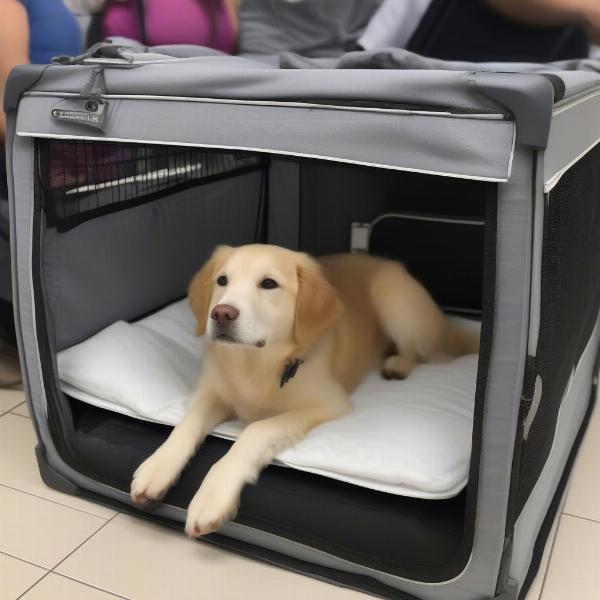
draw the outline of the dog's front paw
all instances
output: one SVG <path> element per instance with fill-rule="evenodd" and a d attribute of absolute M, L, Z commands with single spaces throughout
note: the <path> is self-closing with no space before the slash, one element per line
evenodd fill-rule
<path fill-rule="evenodd" d="M 180 474 L 180 468 L 179 461 L 174 460 L 164 453 L 159 450 L 152 455 L 138 467 L 134 474 L 131 485 L 131 497 L 134 503 L 140 507 L 144 507 L 150 503 L 161 500 L 169 489 L 177 480 Z"/>
<path fill-rule="evenodd" d="M 189 505 L 185 530 L 186 534 L 191 537 L 199 537 L 216 531 L 223 523 L 234 518 L 238 510 L 241 487 L 240 483 L 233 474 L 215 465 L 208 473 L 201 486 Z"/>

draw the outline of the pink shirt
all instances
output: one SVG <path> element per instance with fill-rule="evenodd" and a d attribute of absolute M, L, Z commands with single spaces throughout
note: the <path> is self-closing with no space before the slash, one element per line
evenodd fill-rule
<path fill-rule="evenodd" d="M 222 0 L 145 0 L 145 22 L 148 45 L 190 44 L 206 46 L 228 53 L 233 53 L 236 48 L 236 36 L 230 13 Z M 103 21 L 103 37 L 121 36 L 142 41 L 135 0 L 108 0 Z"/>

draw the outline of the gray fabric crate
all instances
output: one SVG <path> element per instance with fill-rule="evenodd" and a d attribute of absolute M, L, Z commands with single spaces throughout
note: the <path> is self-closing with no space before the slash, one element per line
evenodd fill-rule
<path fill-rule="evenodd" d="M 128 442 L 117 437 L 109 414 L 88 412 L 61 394 L 56 377 L 56 351 L 86 338 L 118 318 L 135 319 L 184 294 L 188 278 L 219 240 L 241 243 L 257 238 L 315 252 L 350 249 L 350 229 L 334 229 L 355 221 L 369 222 L 397 207 L 456 215 L 475 210 L 485 221 L 481 354 L 479 366 L 470 482 L 462 497 L 447 506 L 370 496 L 344 486 L 268 468 L 265 477 L 292 495 L 309 489 L 321 513 L 352 496 L 354 522 L 336 522 L 339 532 L 365 524 L 363 537 L 346 544 L 285 527 L 308 502 L 281 506 L 259 483 L 246 499 L 249 510 L 208 541 L 320 578 L 390 598 L 433 600 L 523 599 L 535 570 L 591 405 L 598 367 L 600 270 L 600 79 L 596 62 L 556 65 L 480 65 L 435 63 L 434 68 L 402 69 L 402 56 L 388 55 L 385 69 L 370 69 L 368 55 L 345 58 L 346 63 L 311 64 L 286 57 L 286 67 L 187 49 L 179 52 L 163 48 L 159 53 L 124 52 L 126 60 L 87 59 L 77 64 L 17 68 L 9 82 L 5 104 L 8 116 L 7 159 L 10 195 L 14 301 L 25 385 L 37 433 L 40 473 L 49 485 L 132 510 L 125 482 L 128 469 L 163 433 L 152 426 L 137 425 Z M 162 187 L 128 193 L 147 167 L 138 156 L 158 163 L 188 153 L 222 157 L 227 165 L 201 181 L 186 176 Z M 120 196 L 97 186 L 106 156 L 119 148 L 134 169 L 117 177 Z M 180 494 L 171 496 L 149 516 L 181 525 L 184 518 L 185 477 Z M 441 546 L 432 531 L 442 521 L 448 536 L 445 556 L 431 551 L 430 565 L 415 565 L 410 552 L 428 553 L 427 543 Z M 66 146 L 87 163 L 83 180 L 65 182 L 73 163 L 53 160 Z M 263 525 L 251 511 L 269 505 L 275 522 Z M 385 522 L 399 537 L 376 536 Z M 410 190 L 410 207 L 397 199 L 400 190 Z M 65 190 L 81 200 L 75 210 Z M 210 450 L 215 456 L 225 450 L 215 442 Z M 151 261 L 163 265 L 149 276 Z M 84 203 L 93 189 L 95 206 Z M 115 466 L 115 451 L 121 460 L 123 473 Z"/>

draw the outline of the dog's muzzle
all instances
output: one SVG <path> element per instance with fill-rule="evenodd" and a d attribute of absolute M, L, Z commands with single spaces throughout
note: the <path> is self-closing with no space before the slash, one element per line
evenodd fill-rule
<path fill-rule="evenodd" d="M 211 312 L 211 318 L 214 322 L 212 336 L 213 340 L 228 343 L 237 343 L 236 322 L 239 316 L 239 310 L 230 305 L 224 304 L 220 304 L 215 306 Z"/>
<path fill-rule="evenodd" d="M 212 339 L 219 342 L 239 344 L 253 346 L 260 349 L 266 345 L 266 340 L 259 340 L 255 342 L 248 342 L 239 339 L 238 334 L 237 320 L 240 314 L 238 309 L 230 305 L 225 304 L 221 304 L 215 306 L 211 312 L 211 318 L 214 322 L 212 333 Z"/>
<path fill-rule="evenodd" d="M 234 307 L 230 305 L 224 304 L 220 304 L 215 306 L 211 312 L 211 318 L 221 327 L 225 326 L 234 321 L 238 319 L 239 315 L 239 310 Z"/>

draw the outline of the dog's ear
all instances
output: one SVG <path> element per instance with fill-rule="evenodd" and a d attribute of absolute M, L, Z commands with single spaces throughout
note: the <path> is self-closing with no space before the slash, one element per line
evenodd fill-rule
<path fill-rule="evenodd" d="M 294 330 L 295 341 L 304 351 L 319 339 L 342 315 L 344 308 L 335 289 L 325 277 L 318 263 L 311 259 L 306 259 L 297 268 L 297 272 L 299 288 L 296 303 Z"/>
<path fill-rule="evenodd" d="M 208 319 L 208 313 L 213 287 L 213 278 L 217 270 L 221 268 L 226 259 L 231 255 L 233 248 L 229 246 L 218 246 L 215 250 L 212 255 L 192 280 L 188 289 L 188 300 L 192 310 L 197 320 L 196 335 L 200 336 L 205 333 Z"/>

